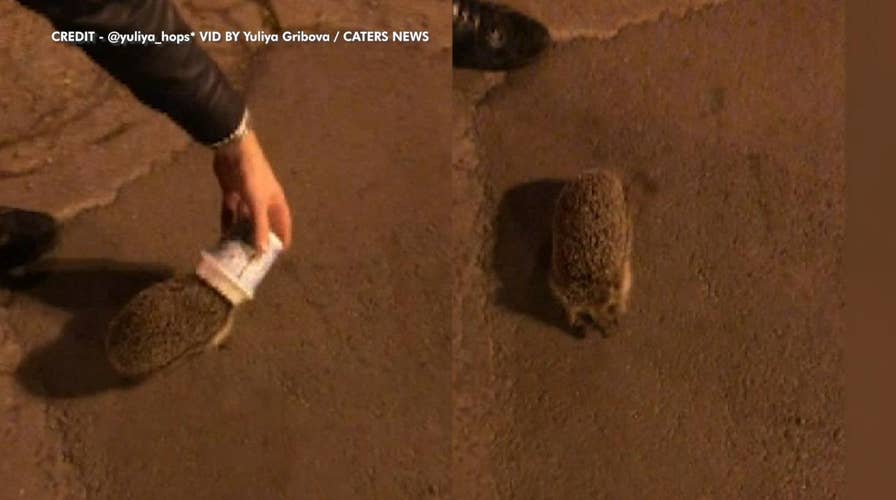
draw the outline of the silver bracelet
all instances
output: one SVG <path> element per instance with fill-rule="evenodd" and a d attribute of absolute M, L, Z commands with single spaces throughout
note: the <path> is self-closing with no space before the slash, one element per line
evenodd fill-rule
<path fill-rule="evenodd" d="M 249 132 L 250 128 L 249 124 L 250 114 L 248 108 L 246 108 L 243 114 L 243 116 L 237 128 L 230 134 L 226 137 L 210 145 L 211 149 L 218 149 L 241 139 Z"/>

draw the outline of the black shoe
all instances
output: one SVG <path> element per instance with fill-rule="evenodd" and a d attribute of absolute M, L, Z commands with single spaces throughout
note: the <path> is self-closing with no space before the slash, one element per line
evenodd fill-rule
<path fill-rule="evenodd" d="M 497 71 L 515 69 L 532 61 L 548 44 L 550 40 L 547 29 L 537 21 L 509 8 L 491 3 L 472 0 L 453 0 L 453 66 L 462 68 Z"/>
<path fill-rule="evenodd" d="M 4 273 L 34 261 L 53 248 L 57 240 L 58 224 L 52 216 L 41 213 L 4 207 L 0 207 L 0 273 Z"/>

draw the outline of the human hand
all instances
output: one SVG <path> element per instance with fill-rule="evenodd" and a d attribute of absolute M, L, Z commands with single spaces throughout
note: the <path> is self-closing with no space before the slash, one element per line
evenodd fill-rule
<path fill-rule="evenodd" d="M 226 233 L 237 222 L 248 219 L 254 223 L 254 245 L 257 250 L 263 252 L 268 248 L 268 235 L 271 230 L 282 240 L 285 250 L 291 245 L 292 233 L 291 213 L 282 188 L 265 156 L 254 132 L 250 130 L 245 136 L 216 150 L 213 163 L 214 171 L 222 191 L 221 224 L 222 233 Z"/>

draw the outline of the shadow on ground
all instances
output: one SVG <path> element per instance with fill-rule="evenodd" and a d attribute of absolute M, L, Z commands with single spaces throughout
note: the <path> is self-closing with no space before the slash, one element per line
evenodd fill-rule
<path fill-rule="evenodd" d="M 135 294 L 154 283 L 170 277 L 173 273 L 170 268 L 155 265 L 122 263 L 104 260 L 55 260 L 41 264 L 40 269 L 13 281 L 6 279 L 0 285 L 54 307 L 67 311 L 71 316 L 56 339 L 28 353 L 15 374 L 19 383 L 32 394 L 57 398 L 76 398 L 133 385 L 117 375 L 108 363 L 104 354 L 103 339 L 107 325 L 114 316 Z"/>
<path fill-rule="evenodd" d="M 492 265 L 499 282 L 497 301 L 499 305 L 519 314 L 524 314 L 576 338 L 582 338 L 583 334 L 568 326 L 563 309 L 550 292 L 548 277 L 551 255 L 551 243 L 552 221 L 555 203 L 564 184 L 562 180 L 546 179 L 522 184 L 507 191 L 502 197 L 495 219 L 495 239 L 492 257 Z"/>

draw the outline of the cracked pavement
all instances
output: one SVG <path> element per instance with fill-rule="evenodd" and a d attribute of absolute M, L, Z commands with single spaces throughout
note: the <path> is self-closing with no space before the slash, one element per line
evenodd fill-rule
<path fill-rule="evenodd" d="M 249 96 L 261 138 L 296 210 L 296 247 L 275 266 L 256 300 L 241 312 L 230 346 L 131 389 L 118 386 L 103 367 L 97 341 L 104 324 L 127 297 L 151 281 L 193 268 L 200 248 L 215 240 L 217 194 L 208 170 L 209 155 L 163 118 L 143 108 L 72 49 L 49 43 L 49 27 L 8 0 L 0 0 L 0 54 L 11 78 L 0 78 L 0 156 L 0 201 L 50 212 L 66 221 L 61 245 L 44 266 L 53 272 L 30 289 L 0 292 L 1 499 L 250 498 L 533 498 L 841 498 L 844 490 L 841 252 L 844 228 L 843 87 L 843 2 L 635 0 L 606 2 L 523 0 L 507 2 L 543 20 L 557 42 L 536 65 L 510 74 L 449 70 L 448 1 L 284 0 L 178 2 L 195 28 L 430 28 L 435 40 L 424 46 L 211 46 L 212 54 Z M 576 340 L 560 324 L 543 285 L 551 203 L 563 179 L 602 163 L 622 168 L 632 189 L 636 221 L 634 309 L 613 338 Z"/>

